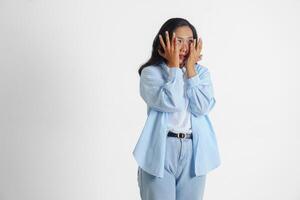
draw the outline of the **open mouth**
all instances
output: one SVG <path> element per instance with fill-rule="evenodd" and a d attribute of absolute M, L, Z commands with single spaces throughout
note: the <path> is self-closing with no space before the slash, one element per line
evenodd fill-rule
<path fill-rule="evenodd" d="M 184 58 L 185 60 L 186 56 L 180 55 L 179 58 L 183 60 Z"/>

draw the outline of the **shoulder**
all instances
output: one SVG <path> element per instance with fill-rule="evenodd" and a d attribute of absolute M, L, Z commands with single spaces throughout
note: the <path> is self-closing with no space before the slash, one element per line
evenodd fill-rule
<path fill-rule="evenodd" d="M 206 65 L 200 64 L 196 63 L 198 64 L 196 64 L 197 70 L 202 72 L 203 70 L 203 72 L 208 71 L 208 67 L 204 66 Z"/>
<path fill-rule="evenodd" d="M 142 70 L 141 74 L 141 78 L 144 77 L 162 77 L 162 68 L 160 66 L 156 65 L 151 65 L 146 67 Z"/>
<path fill-rule="evenodd" d="M 210 73 L 208 67 L 204 66 L 205 65 L 199 64 L 197 62 L 196 66 L 196 69 L 199 75 L 203 75 L 208 74 Z"/>

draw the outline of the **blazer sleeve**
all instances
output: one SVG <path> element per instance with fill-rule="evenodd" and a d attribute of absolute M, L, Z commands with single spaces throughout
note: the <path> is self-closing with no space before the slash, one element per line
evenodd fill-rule
<path fill-rule="evenodd" d="M 169 69 L 169 73 L 167 77 L 168 78 L 164 78 L 162 74 L 162 69 L 158 67 L 154 66 L 148 66 L 143 69 L 141 74 L 140 81 L 140 95 L 149 107 L 155 110 L 162 112 L 176 112 L 180 111 L 184 109 L 184 81 L 179 79 L 183 79 L 183 73 L 181 69 L 177 67 Z"/>
<path fill-rule="evenodd" d="M 201 66 L 201 68 L 199 64 L 196 64 L 197 73 L 198 74 L 194 76 L 187 79 L 187 84 L 186 93 L 188 97 L 189 101 L 189 106 L 190 112 L 196 116 L 197 117 L 199 116 L 208 114 L 214 106 L 216 102 L 214 95 L 213 87 L 211 79 L 210 73 L 207 67 Z"/>

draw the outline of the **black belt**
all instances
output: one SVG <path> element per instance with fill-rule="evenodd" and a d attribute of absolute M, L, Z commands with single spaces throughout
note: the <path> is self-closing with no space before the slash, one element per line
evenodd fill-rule
<path fill-rule="evenodd" d="M 183 138 L 188 139 L 192 139 L 192 134 L 186 133 L 175 133 L 171 131 L 169 131 L 167 135 L 167 136 L 172 137 Z"/>

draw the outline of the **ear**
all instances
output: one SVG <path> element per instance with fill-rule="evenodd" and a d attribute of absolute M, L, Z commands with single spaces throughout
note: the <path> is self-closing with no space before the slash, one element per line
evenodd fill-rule
<path fill-rule="evenodd" d="M 164 50 L 161 45 L 159 45 L 158 50 L 162 53 L 164 54 Z"/>
<path fill-rule="evenodd" d="M 159 55 L 163 57 L 164 58 L 166 58 L 164 54 L 164 52 L 163 54 L 159 48 L 158 51 Z"/>

